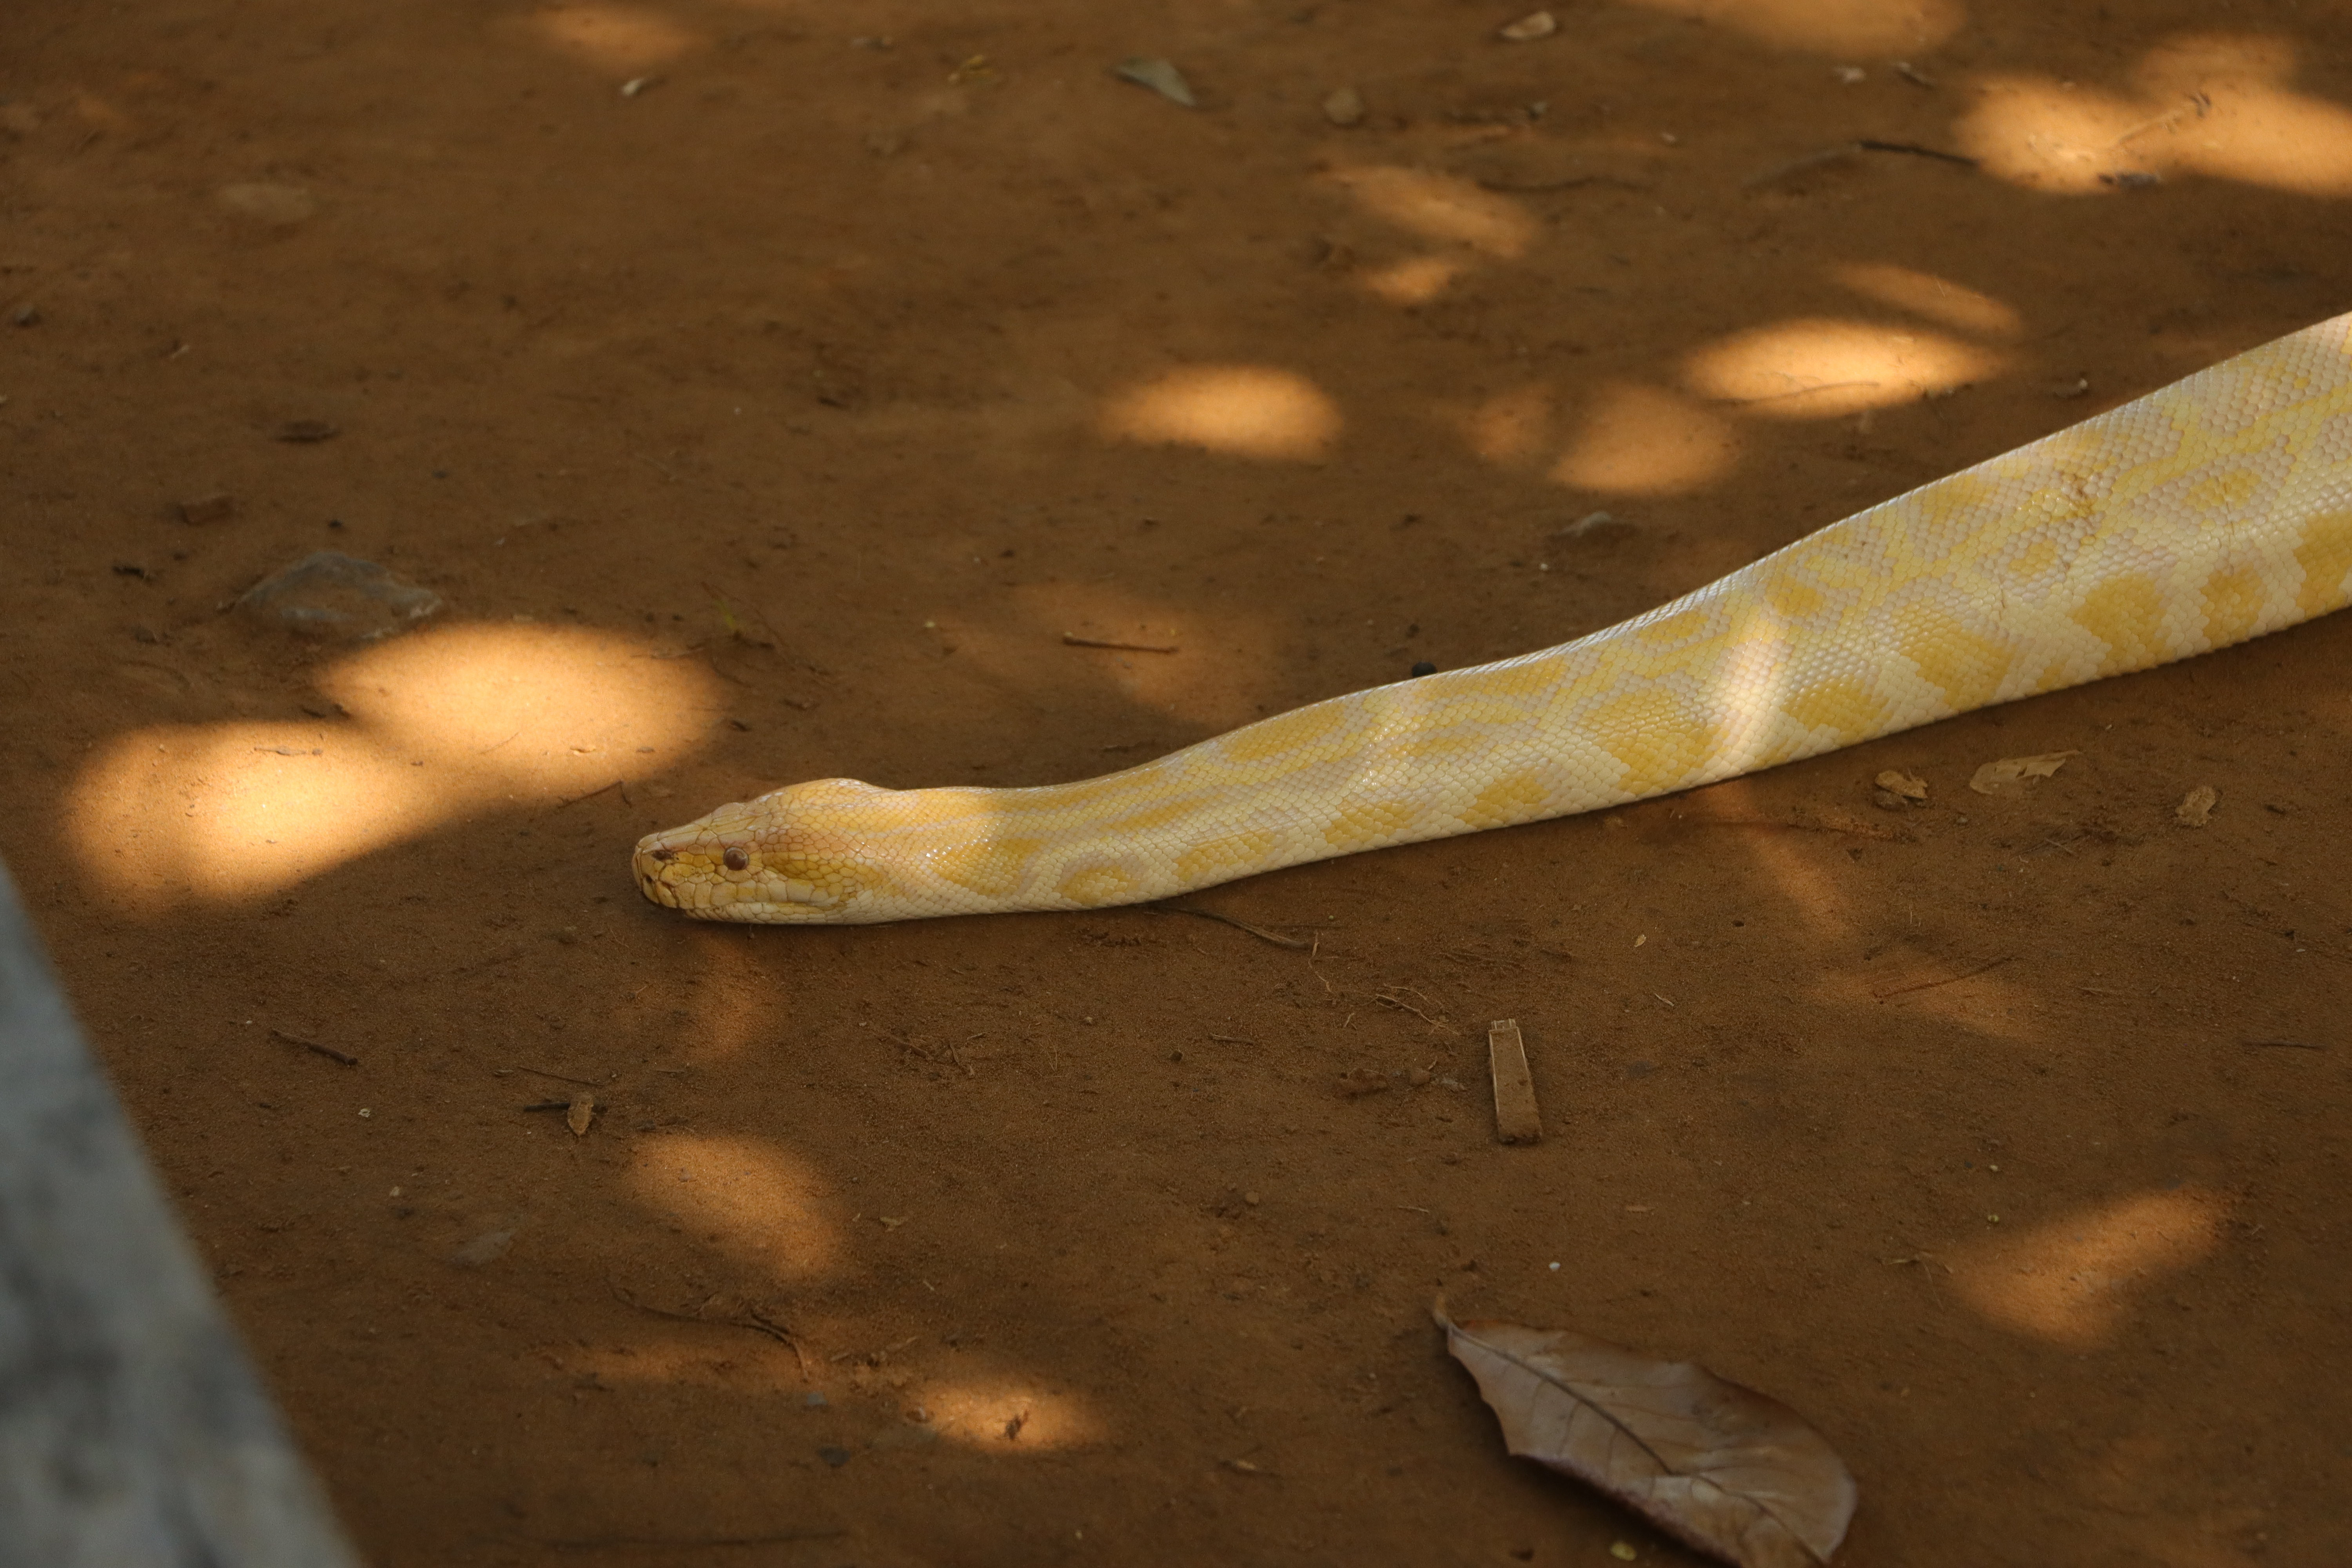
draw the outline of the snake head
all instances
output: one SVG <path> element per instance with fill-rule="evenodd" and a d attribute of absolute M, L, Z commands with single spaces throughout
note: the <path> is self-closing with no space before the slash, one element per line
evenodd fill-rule
<path fill-rule="evenodd" d="M 836 923 L 857 921 L 856 900 L 887 879 L 856 852 L 858 818 L 875 799 L 893 793 L 853 780 L 829 779 L 791 785 L 746 802 L 725 805 L 684 826 L 646 836 L 635 847 L 632 872 L 647 900 L 697 919 L 758 923 Z"/>

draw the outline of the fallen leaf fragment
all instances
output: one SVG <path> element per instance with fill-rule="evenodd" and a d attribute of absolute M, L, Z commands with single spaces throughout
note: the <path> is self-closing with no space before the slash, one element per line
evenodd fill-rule
<path fill-rule="evenodd" d="M 1498 28 L 1498 36 L 1507 41 L 1520 42 L 1536 41 L 1553 36 L 1558 30 L 1558 21 L 1549 10 L 1538 10 Z"/>
<path fill-rule="evenodd" d="M 2020 792 L 2029 780 L 2053 775 L 2069 759 L 2081 754 L 2078 750 L 2021 757 L 2008 758 L 1987 763 L 1979 768 L 1969 781 L 1969 787 L 1973 792 L 1989 795 L 2011 795 Z"/>
<path fill-rule="evenodd" d="M 1895 770 L 1885 770 L 1877 774 L 1874 781 L 1878 788 L 1906 801 L 1923 804 L 1928 799 L 1928 785 L 1924 778 Z"/>
<path fill-rule="evenodd" d="M 2196 827 L 2205 826 L 2218 804 L 2218 793 L 2211 785 L 2200 784 L 2189 790 L 2174 811 L 2175 820 L 2182 826 Z"/>
<path fill-rule="evenodd" d="M 1197 107 L 1196 100 L 1184 76 L 1171 61 L 1156 58 L 1134 58 L 1123 61 L 1113 68 L 1113 74 L 1122 79 L 1148 88 L 1172 101 L 1188 108 Z"/>
<path fill-rule="evenodd" d="M 1801 1568 L 1827 1563 L 1843 1540 L 1857 1502 L 1856 1483 L 1828 1442 L 1785 1405 L 1692 1364 L 1664 1362 L 1579 1333 L 1493 1321 L 1454 1322 L 1440 1300 L 1432 1310 L 1452 1354 L 1470 1371 L 1500 1422 L 1509 1451 L 1577 1478 L 1632 1507 L 1675 1537 L 1740 1568 Z"/>
<path fill-rule="evenodd" d="M 593 1093 L 583 1092 L 573 1096 L 567 1109 L 565 1120 L 568 1127 L 575 1137 L 585 1137 L 593 1122 L 597 1109 Z"/>

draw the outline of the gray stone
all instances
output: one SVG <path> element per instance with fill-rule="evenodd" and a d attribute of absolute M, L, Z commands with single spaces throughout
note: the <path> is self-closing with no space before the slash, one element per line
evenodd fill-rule
<path fill-rule="evenodd" d="M 394 634 L 440 611 L 443 602 L 434 592 L 405 582 L 380 565 L 335 552 L 316 552 L 263 580 L 236 600 L 237 612 L 259 623 L 311 637 L 345 641 L 372 641 Z"/>

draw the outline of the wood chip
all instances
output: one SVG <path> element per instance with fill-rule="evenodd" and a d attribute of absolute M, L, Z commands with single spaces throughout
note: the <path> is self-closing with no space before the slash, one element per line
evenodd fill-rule
<path fill-rule="evenodd" d="M 1125 641 L 1091 638 L 1066 632 L 1062 635 L 1062 641 L 1066 646 L 1087 648 L 1171 655 L 1181 651 L 1177 646 L 1145 644 Z"/>
<path fill-rule="evenodd" d="M 1489 1031 L 1490 1064 L 1499 1142 L 1508 1144 L 1531 1144 L 1540 1141 L 1541 1126 L 1520 1028 L 1514 1018 L 1492 1021 Z"/>

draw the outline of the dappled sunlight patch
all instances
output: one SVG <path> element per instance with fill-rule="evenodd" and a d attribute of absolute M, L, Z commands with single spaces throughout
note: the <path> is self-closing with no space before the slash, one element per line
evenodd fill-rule
<path fill-rule="evenodd" d="M 1469 259 L 1458 257 L 1416 256 L 1363 273 L 1360 284 L 1370 293 L 1390 304 L 1405 308 L 1432 302 L 1470 268 Z"/>
<path fill-rule="evenodd" d="M 2201 1262 L 2217 1251 L 2228 1207 L 2226 1200 L 2207 1191 L 2182 1190 L 2149 1193 L 2079 1212 L 2018 1235 L 1983 1238 L 1952 1260 L 1953 1276 L 1960 1294 L 1984 1317 L 2012 1331 L 2074 1348 L 2089 1349 L 2106 1341 L 2136 1296 L 2161 1279 Z"/>
<path fill-rule="evenodd" d="M 1633 0 L 1648 9 L 1696 19 L 1771 45 L 1856 61 L 1924 52 L 1950 40 L 1965 24 L 1969 12 L 1960 0 Z"/>
<path fill-rule="evenodd" d="M 1693 353 L 1687 363 L 1692 387 L 1748 415 L 1769 418 L 1816 419 L 1896 405 L 1955 388 L 1995 372 L 2002 362 L 1995 353 L 1927 331 L 1902 331 L 1859 321 L 1816 319 L 1787 321 L 1742 332 Z"/>
<path fill-rule="evenodd" d="M 1533 383 L 1492 395 L 1458 416 L 1458 424 L 1472 450 L 1486 461 L 1506 467 L 1533 461 L 1551 447 L 1557 420 L 1557 398 L 1549 384 Z"/>
<path fill-rule="evenodd" d="M 2100 194 L 2122 188 L 2115 183 L 2119 175 L 2156 173 L 2156 146 L 2133 128 L 2150 119 L 2145 102 L 2038 76 L 1999 76 L 1983 83 L 1976 107 L 1955 126 L 1958 142 L 1990 174 L 2029 188 L 2074 194 Z M 2182 103 L 2172 107 L 2183 114 L 2194 112 Z"/>
<path fill-rule="evenodd" d="M 1737 843 L 1756 872 L 1771 884 L 1779 896 L 1780 910 L 1819 940 L 1843 935 L 1853 930 L 1857 919 L 1852 889 L 1842 883 L 1818 845 L 1807 841 L 1811 836 L 1774 830 L 1731 828 L 1723 831 L 1738 834 Z M 1709 792 L 1719 799 L 1738 800 L 1748 793 L 1718 785 Z"/>
<path fill-rule="evenodd" d="M 1720 415 L 1680 393 L 1643 384 L 1615 382 L 1601 388 L 1550 474 L 1563 485 L 1612 494 L 1660 495 L 1692 491 L 1727 475 L 1738 462 L 1740 442 L 1735 427 Z"/>
<path fill-rule="evenodd" d="M 803 1279 L 822 1275 L 835 1264 L 842 1244 L 842 1227 L 831 1190 L 806 1163 L 764 1138 L 671 1131 L 642 1139 L 633 1150 L 625 1182 L 643 1205 L 778 1280 Z"/>
<path fill-rule="evenodd" d="M 310 722 L 241 721 L 143 728 L 121 736 L 85 766 L 68 800 L 66 841 L 103 895 L 121 907 L 158 911 L 183 902 L 234 900 L 272 892 L 449 823 L 521 804 L 536 808 L 614 781 L 642 779 L 669 769 L 699 744 L 717 708 L 709 672 L 625 639 L 566 627 L 457 626 L 421 633 L 342 659 L 317 683 L 350 717 Z"/>
<path fill-rule="evenodd" d="M 1868 298 L 1980 336 L 2007 340 L 2021 332 L 2023 322 L 2017 310 L 1990 296 L 1927 272 L 1891 264 L 1856 263 L 1833 266 L 1831 275 L 1843 286 Z"/>
<path fill-rule="evenodd" d="M 1269 460 L 1313 460 L 1322 458 L 1343 426 L 1343 419 L 1334 402 L 1304 376 L 1270 366 L 1212 365 L 1181 368 L 1114 395 L 1105 403 L 1100 426 L 1110 437 L 1137 442 L 1195 446 L 1223 454 Z"/>
<path fill-rule="evenodd" d="M 756 935 L 759 926 L 696 925 L 684 933 L 696 968 L 671 975 L 684 992 L 694 1020 L 689 1041 L 682 1041 L 678 1060 L 688 1068 L 721 1063 L 790 1037 L 795 1008 L 790 996 L 777 994 L 761 965 L 768 956 Z M 671 801 L 664 819 L 681 824 L 725 803 L 718 798 Z"/>
<path fill-rule="evenodd" d="M 522 19 L 522 24 L 538 41 L 573 58 L 608 69 L 639 71 L 674 60 L 704 42 L 701 37 L 656 9 L 604 0 L 541 7 Z"/>
<path fill-rule="evenodd" d="M 2074 194 L 2104 194 L 2122 190 L 2138 176 L 2201 175 L 2312 195 L 2352 195 L 2352 109 L 2286 86 L 2294 63 L 2292 46 L 2277 39 L 2188 35 L 2150 49 L 2132 73 L 2138 92 L 2102 91 L 2037 74 L 2000 75 L 1983 82 L 1978 106 L 1957 126 L 1961 145 L 1992 174 L 2032 188 Z"/>
<path fill-rule="evenodd" d="M 1526 254 L 1538 228 L 1536 221 L 1522 204 L 1458 175 L 1380 164 L 1336 171 L 1326 177 L 1347 192 L 1368 212 L 1422 237 L 1457 244 L 1491 258 L 1511 259 Z"/>
<path fill-rule="evenodd" d="M 1009 1375 L 940 1380 L 920 1384 L 918 1395 L 930 1424 L 942 1438 L 993 1454 L 1046 1453 L 1099 1444 L 1110 1436 L 1108 1425 L 1086 1399 L 1064 1390 L 1051 1388 L 1040 1380 Z"/>

